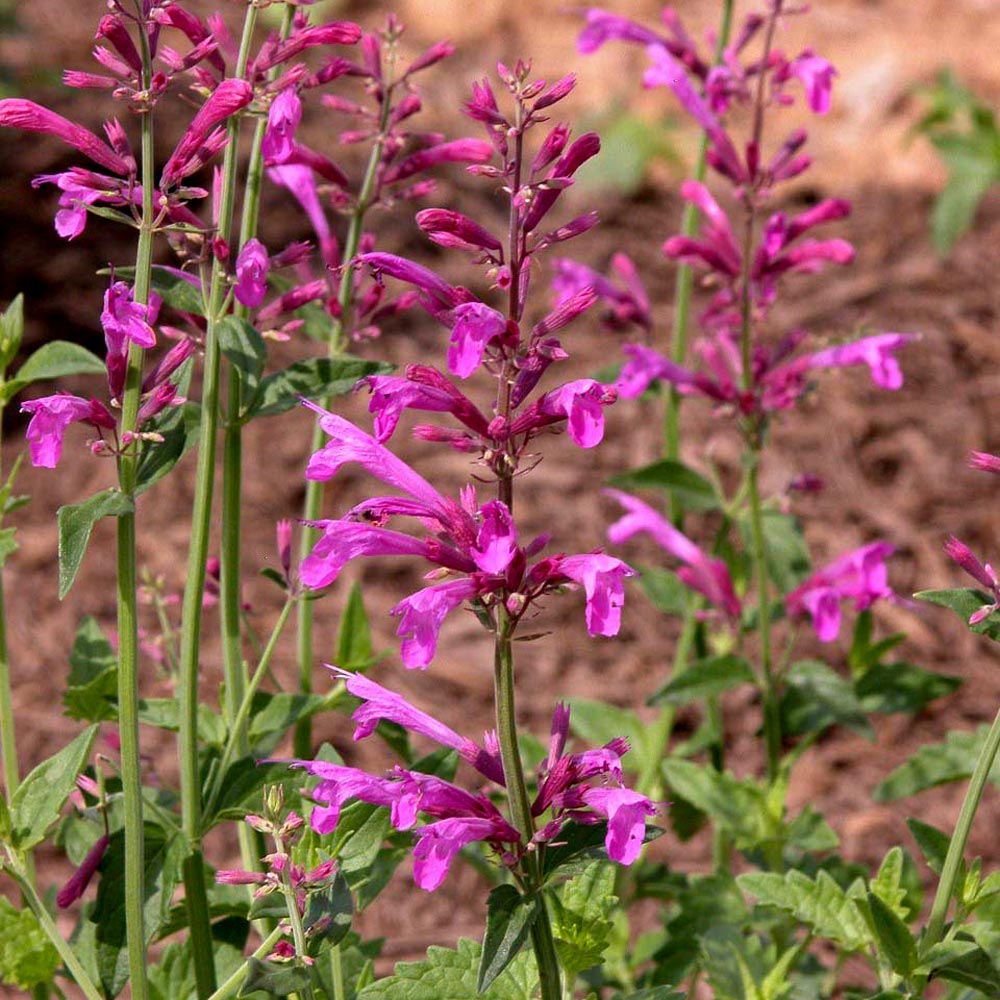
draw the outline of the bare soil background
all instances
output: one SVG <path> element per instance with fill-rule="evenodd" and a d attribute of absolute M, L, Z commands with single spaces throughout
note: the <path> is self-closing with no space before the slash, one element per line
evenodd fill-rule
<path fill-rule="evenodd" d="M 924 339 L 904 352 L 905 387 L 896 394 L 876 389 L 862 370 L 827 377 L 810 406 L 778 421 L 764 485 L 775 494 L 806 470 L 826 481 L 823 495 L 796 499 L 817 562 L 879 537 L 897 546 L 890 579 L 899 593 L 966 583 L 940 550 L 952 532 L 987 558 L 996 553 L 994 479 L 965 468 L 969 450 L 1000 451 L 999 197 L 989 197 L 975 227 L 946 261 L 934 256 L 926 230 L 932 194 L 944 176 L 923 144 L 903 142 L 920 109 L 911 89 L 947 65 L 989 99 L 1000 99 L 1000 5 L 994 1 L 827 0 L 809 17 L 797 19 L 782 44 L 790 50 L 811 42 L 841 69 L 833 115 L 810 124 L 817 167 L 790 197 L 789 206 L 832 195 L 852 197 L 856 213 L 839 229 L 860 251 L 853 267 L 790 283 L 774 318 L 775 330 L 802 325 L 819 338 L 888 330 L 920 331 Z M 892 843 L 911 844 L 903 819 L 910 814 L 945 827 L 952 825 L 964 788 L 953 785 L 895 805 L 873 804 L 870 789 L 921 745 L 990 720 L 1000 702 L 998 655 L 944 610 L 898 603 L 876 611 L 880 631 L 907 630 L 904 659 L 965 678 L 964 686 L 914 720 L 896 715 L 881 720 L 875 745 L 838 730 L 808 752 L 796 772 L 791 805 L 814 804 L 840 833 L 846 858 L 875 865 Z M 111 464 L 93 459 L 71 429 L 59 471 L 23 469 L 19 485 L 34 501 L 16 516 L 21 549 L 5 569 L 22 771 L 65 743 L 73 729 L 58 704 L 72 636 L 83 614 L 114 626 L 113 530 L 100 524 L 75 589 L 61 604 L 56 597 L 55 510 L 110 483 Z M 404 0 L 398 7 L 414 51 L 444 36 L 460 44 L 456 58 L 424 81 L 429 116 L 453 136 L 475 131 L 454 112 L 473 78 L 489 73 L 493 60 L 533 54 L 540 74 L 580 73 L 575 113 L 594 113 L 634 96 L 642 55 L 619 46 L 586 60 L 572 52 L 577 23 L 558 3 Z M 3 133 L 0 188 L 1 303 L 24 291 L 30 343 L 70 337 L 99 350 L 100 266 L 129 259 L 128 239 L 97 219 L 73 245 L 58 241 L 52 229 L 55 195 L 29 191 L 29 178 L 71 162 L 54 143 Z M 523 648 L 521 715 L 541 735 L 546 733 L 553 703 L 563 697 L 602 698 L 639 710 L 662 681 L 675 628 L 651 611 L 637 588 L 630 593 L 618 640 L 587 639 L 581 596 L 553 600 L 539 622 L 550 634 Z M 475 736 L 490 724 L 491 676 L 487 639 L 471 617 L 446 623 L 438 657 L 426 675 L 402 671 L 388 609 L 418 584 L 419 568 L 378 560 L 351 568 L 334 594 L 317 606 L 319 654 L 330 657 L 339 610 L 351 579 L 361 580 L 380 645 L 394 651 L 374 674 L 456 728 Z M 598 493 L 608 476 L 657 456 L 659 411 L 651 404 L 621 403 L 607 412 L 607 439 L 596 451 L 579 452 L 563 437 L 545 441 L 545 460 L 517 489 L 523 534 L 550 529 L 559 550 L 580 551 L 600 545 L 613 509 Z M 277 612 L 277 592 L 256 574 L 274 561 L 274 521 L 300 511 L 310 423 L 305 413 L 254 423 L 246 441 L 246 578 L 254 623 L 263 631 Z M 660 339 L 668 328 L 673 274 L 658 247 L 678 226 L 677 173 L 661 165 L 635 199 L 573 192 L 576 208 L 598 200 L 604 225 L 570 247 L 572 254 L 599 267 L 622 248 L 635 257 L 657 307 Z M 365 933 L 386 936 L 394 959 L 480 931 L 486 888 L 458 865 L 441 890 L 429 897 L 414 889 L 403 870 L 360 922 Z M 25 34 L 0 42 L 0 57 L 19 72 L 25 96 L 56 67 L 86 67 L 86 51 L 104 4 L 33 0 L 16 9 Z M 193 473 L 190 460 L 141 502 L 140 545 L 142 564 L 182 589 Z M 387 331 L 371 353 L 399 362 L 442 362 L 445 331 L 416 314 Z M 739 461 L 736 440 L 696 402 L 686 407 L 685 457 L 696 466 L 706 451 L 725 469 Z M 759 770 L 758 707 L 737 692 L 723 704 L 732 757 L 746 774 Z M 455 490 L 471 471 L 463 457 L 408 439 L 405 424 L 394 439 L 403 456 L 443 490 Z M 430 248 L 409 218 L 379 219 L 382 246 L 443 267 L 449 277 L 470 283 L 461 261 Z M 578 324 L 565 339 L 573 358 L 561 373 L 580 378 L 609 363 L 619 344 L 592 319 Z M 315 735 L 370 766 L 390 763 L 387 750 L 351 744 L 351 725 L 340 715 L 317 719 Z M 471 179 L 453 173 L 432 201 L 491 216 L 497 205 Z M 264 212 L 266 241 L 273 246 L 304 231 L 291 203 L 272 189 Z M 1000 797 L 990 786 L 970 847 L 996 865 Z M 708 867 L 704 840 L 682 845 L 668 835 L 652 847 L 655 856 L 688 871 Z M 372 486 L 363 473 L 348 469 L 329 490 L 328 512 L 335 515 Z M 59 111 L 95 125 L 108 111 L 90 97 L 52 89 Z M 214 697 L 220 675 L 215 615 L 208 614 L 203 671 L 206 697 Z M 169 782 L 177 771 L 167 741 L 145 730 L 149 769 Z M 388 5 L 337 5 L 337 14 L 378 25 Z M 696 27 L 711 22 L 714 4 L 678 3 Z M 148 663 L 142 683 L 145 695 L 168 695 L 169 686 Z M 291 636 L 282 645 L 275 671 L 291 683 L 294 667 Z M 307 121 L 312 143 L 329 145 L 333 135 L 319 113 Z M 608 7 L 652 20 L 658 5 L 641 0 Z M 653 117 L 672 103 L 663 93 L 642 95 L 638 105 Z M 9 414 L 6 457 L 19 450 L 24 422 Z M 44 858 L 43 878 L 62 878 L 65 863 L 55 855 Z M 209 844 L 220 859 L 236 844 L 231 831 Z M 365 425 L 364 399 L 345 399 L 345 411 Z M 676 137 L 680 157 L 690 157 L 695 137 L 682 129 Z M 281 346 L 278 360 L 316 344 Z M 682 714 L 680 736 L 698 721 Z"/>

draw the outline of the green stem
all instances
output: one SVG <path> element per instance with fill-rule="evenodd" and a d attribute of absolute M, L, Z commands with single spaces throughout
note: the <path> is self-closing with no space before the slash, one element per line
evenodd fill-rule
<path fill-rule="evenodd" d="M 334 992 L 333 1000 L 346 1000 L 346 993 L 343 969 L 341 947 L 338 943 L 330 949 L 331 975 Z"/>
<path fill-rule="evenodd" d="M 214 258 L 206 312 L 205 355 L 198 454 L 186 583 L 183 602 L 178 698 L 180 705 L 180 762 L 182 825 L 190 856 L 184 862 L 186 901 L 190 925 L 198 994 L 202 999 L 215 990 L 216 980 L 211 940 L 204 932 L 208 925 L 208 903 L 201 857 L 202 819 L 197 730 L 198 688 L 203 591 L 205 583 L 214 486 L 219 404 L 220 358 L 218 328 L 227 296 L 228 280 L 225 264 Z M 234 211 L 239 150 L 240 117 L 235 116 L 228 123 L 228 140 L 223 161 L 218 217 L 217 237 L 228 242 Z M 234 76 L 241 79 L 245 74 L 258 8 L 252 0 L 247 6 L 240 48 Z"/>
<path fill-rule="evenodd" d="M 7 871 L 18 885 L 24 898 L 38 921 L 40 926 L 54 946 L 67 969 L 87 1000 L 103 1000 L 103 994 L 92 981 L 70 944 L 64 939 L 31 882 L 24 874 L 8 867 Z"/>
<path fill-rule="evenodd" d="M 303 962 L 307 955 L 307 944 L 296 892 L 291 880 L 291 861 L 283 867 L 281 883 L 281 890 L 285 900 L 289 921 L 291 927 L 296 959 L 306 971 L 309 977 L 301 996 L 306 1000 L 313 1000 L 312 975 L 310 967 Z M 278 853 L 288 855 L 283 839 L 276 835 L 275 842 Z"/>
<path fill-rule="evenodd" d="M 926 931 L 921 942 L 921 950 L 925 951 L 941 940 L 949 906 L 955 893 L 958 876 L 971 828 L 986 784 L 1000 749 L 1000 712 L 998 712 L 990 729 L 971 778 L 948 849 L 933 903 Z"/>
<path fill-rule="evenodd" d="M 136 531 L 135 509 L 117 519 L 118 723 L 124 815 L 125 915 L 129 971 L 132 996 L 140 1000 L 147 996 L 146 967 L 146 941 L 143 912 L 144 886 L 143 801 L 142 791 L 138 709 L 139 697 L 138 666 L 139 654 Z M 136 256 L 133 300 L 142 307 L 149 304 L 154 226 L 156 221 L 154 198 L 154 137 L 152 115 L 148 112 L 141 116 L 141 160 L 142 212 Z M 144 351 L 133 342 L 129 348 L 122 405 L 121 434 L 136 433 L 141 391 Z M 125 446 L 118 460 L 119 487 L 124 495 L 135 499 L 139 443 L 134 439 Z M 146 25 L 141 20 L 138 31 L 144 87 L 151 86 L 152 60 Z"/>
<path fill-rule="evenodd" d="M 253 699 L 269 669 L 270 662 L 281 634 L 287 622 L 291 609 L 297 601 L 294 597 L 289 597 L 281 611 L 257 666 L 244 691 L 242 700 L 229 727 L 228 735 L 205 807 L 206 814 L 211 816 L 223 786 L 227 771 L 241 745 L 241 733 L 245 732 L 251 711 Z"/>
<path fill-rule="evenodd" d="M 339 317 L 333 325 L 328 345 L 328 356 L 335 359 L 343 352 L 353 303 L 354 277 L 350 264 L 357 253 L 365 217 L 375 200 L 379 165 L 390 124 L 393 84 L 388 81 L 382 107 L 379 132 L 369 156 L 358 197 L 351 217 L 342 255 L 343 268 L 338 293 Z M 314 653 L 313 631 L 314 615 L 313 601 L 302 601 L 298 609 L 296 649 L 300 693 L 311 694 Z M 308 480 L 302 520 L 308 523 L 320 519 L 325 485 L 317 480 Z M 304 718 L 296 724 L 293 743 L 293 754 L 299 758 L 309 758 L 312 753 L 311 718 Z M 319 537 L 315 529 L 304 525 L 300 538 L 299 563 L 308 556 Z M 326 439 L 317 422 L 313 430 L 310 455 L 320 449 Z M 332 407 L 332 398 L 328 398 L 320 402 L 325 409 Z"/>
<path fill-rule="evenodd" d="M 206 1000 L 227 1000 L 236 994 L 242 986 L 249 970 L 250 959 L 248 959 L 216 990 Z M 273 948 L 283 935 L 283 931 L 276 927 L 263 941 L 259 947 L 252 953 L 251 958 L 258 960 L 263 959 Z"/>
<path fill-rule="evenodd" d="M 15 734 L 12 687 L 7 636 L 6 614 L 2 567 L 0 567 L 0 751 L 3 757 L 3 772 L 6 800 L 8 805 L 20 782 L 16 739 Z M 0 403 L 0 427 L 2 427 L 4 406 Z M 0 482 L 2 482 L 2 457 L 0 457 Z M 2 437 L 0 437 L 0 448 L 2 448 Z"/>
<path fill-rule="evenodd" d="M 494 678 L 497 732 L 511 816 L 524 844 L 530 844 L 534 829 L 523 766 L 517 742 L 514 685 L 514 669 L 512 647 L 513 624 L 505 608 L 498 604 L 496 618 Z M 561 1000 L 560 969 L 543 892 L 537 854 L 525 853 L 524 863 L 537 894 L 539 912 L 530 929 L 540 979 L 542 1000 Z"/>

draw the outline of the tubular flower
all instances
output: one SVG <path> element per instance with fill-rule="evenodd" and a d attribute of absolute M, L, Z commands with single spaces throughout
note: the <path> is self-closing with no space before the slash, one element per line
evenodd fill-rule
<path fill-rule="evenodd" d="M 981 623 L 1000 608 L 1000 582 L 991 564 L 983 565 L 967 546 L 952 535 L 943 546 L 949 557 L 982 586 L 983 586 L 992 597 L 992 601 L 985 604 L 970 616 L 968 623 L 973 626 Z"/>
<path fill-rule="evenodd" d="M 316 803 L 309 822 L 320 835 L 334 831 L 344 803 L 354 799 L 389 808 L 392 825 L 399 830 L 414 830 L 414 881 L 430 892 L 441 885 L 457 852 L 465 845 L 479 840 L 493 847 L 504 864 L 515 865 L 528 846 L 484 793 L 472 793 L 439 777 L 394 767 L 386 777 L 376 777 L 356 768 L 320 761 L 293 762 L 321 780 L 311 794 Z M 537 844 L 557 840 L 566 823 L 608 822 L 604 845 L 610 859 L 626 865 L 635 862 L 645 836 L 646 817 L 656 815 L 656 804 L 622 785 L 621 757 L 630 749 L 625 739 L 615 739 L 599 749 L 565 753 L 570 709 L 560 704 L 555 711 L 549 755 L 539 768 L 537 795 L 531 805 L 531 815 L 543 822 L 532 840 Z M 503 774 L 498 751 L 481 748 L 370 679 L 338 669 L 350 693 L 362 700 L 353 717 L 358 724 L 355 740 L 369 736 L 380 719 L 388 719 L 455 750 L 484 776 L 502 787 Z M 432 821 L 417 826 L 421 813 Z"/>
<path fill-rule="evenodd" d="M 786 608 L 790 616 L 809 614 L 819 640 L 828 643 L 836 639 L 840 631 L 842 602 L 852 599 L 856 612 L 864 611 L 879 598 L 894 598 L 894 593 L 889 586 L 885 561 L 894 551 L 893 545 L 883 542 L 876 542 L 847 553 L 817 572 L 785 597 Z"/>
<path fill-rule="evenodd" d="M 89 400 L 66 394 L 57 394 L 50 396 L 26 401 L 21 404 L 21 410 L 32 415 L 26 433 L 32 465 L 38 467 L 55 468 L 61 458 L 64 434 L 69 424 L 76 422 L 86 423 L 100 432 L 101 429 L 112 430 L 116 427 L 116 420 L 104 404 L 95 399 Z"/>
<path fill-rule="evenodd" d="M 313 407 L 320 415 L 320 426 L 333 439 L 311 457 L 306 474 L 309 479 L 330 480 L 345 462 L 357 462 L 381 481 L 401 491 L 403 495 L 374 497 L 356 506 L 342 519 L 316 523 L 323 534 L 301 567 L 301 581 L 308 588 L 319 589 L 332 583 L 349 559 L 373 555 L 418 555 L 454 577 L 424 588 L 404 599 L 392 611 L 400 617 L 401 655 L 407 667 L 425 668 L 435 655 L 438 631 L 447 615 L 467 601 L 504 599 L 513 617 L 519 618 L 531 603 L 550 591 L 574 582 L 584 587 L 587 601 L 587 624 L 591 634 L 616 635 L 623 598 L 622 579 L 634 572 L 621 561 L 600 553 L 572 556 L 556 555 L 530 565 L 528 561 L 544 543 L 542 539 L 522 548 L 508 508 L 498 500 L 478 507 L 472 487 L 465 489 L 459 502 L 444 496 L 375 439 L 340 417 Z M 388 519 L 397 516 L 418 518 L 429 534 L 419 538 L 383 527 Z"/>

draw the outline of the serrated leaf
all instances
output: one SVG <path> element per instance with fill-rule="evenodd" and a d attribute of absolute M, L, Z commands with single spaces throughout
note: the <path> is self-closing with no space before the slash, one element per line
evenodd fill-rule
<path fill-rule="evenodd" d="M 691 468 L 678 461 L 664 459 L 641 468 L 629 471 L 614 477 L 610 481 L 613 486 L 626 490 L 643 489 L 664 489 L 687 510 L 714 510 L 720 508 L 720 501 L 711 482 Z"/>
<path fill-rule="evenodd" d="M 521 950 L 526 942 L 532 925 L 538 914 L 535 897 L 525 897 L 514 885 L 506 884 L 495 887 L 489 894 L 487 908 L 487 919 L 477 980 L 477 989 L 481 993 L 487 990 Z"/>
<path fill-rule="evenodd" d="M 70 718 L 95 722 L 117 719 L 117 658 L 115 652 L 95 618 L 88 616 L 80 623 L 70 653 L 70 670 L 66 688 L 63 694 L 63 703 Z"/>
<path fill-rule="evenodd" d="M 432 946 L 428 949 L 426 959 L 419 962 L 397 964 L 393 975 L 373 983 L 358 993 L 358 1000 L 471 1000 L 533 1000 L 538 983 L 533 957 L 527 953 L 520 954 L 483 994 L 477 990 L 476 981 L 482 951 L 478 942 L 460 938 L 455 950 Z"/>
<path fill-rule="evenodd" d="M 339 624 L 336 644 L 337 654 L 336 665 L 342 669 L 354 672 L 364 670 L 371 665 L 373 653 L 371 630 L 360 586 L 355 582 L 351 587 Z"/>
<path fill-rule="evenodd" d="M 925 745 L 893 772 L 874 790 L 873 797 L 878 801 L 891 801 L 918 793 L 945 783 L 967 780 L 971 775 L 987 737 L 989 727 L 984 724 L 972 732 L 950 732 L 942 743 Z M 996 783 L 1000 780 L 1000 761 L 991 770 L 990 780 Z"/>
<path fill-rule="evenodd" d="M 907 927 L 894 910 L 872 891 L 867 894 L 867 903 L 871 916 L 879 950 L 894 971 L 905 978 L 909 976 L 917 963 L 917 952 L 915 940 Z"/>
<path fill-rule="evenodd" d="M 322 942 L 329 947 L 342 941 L 350 929 L 353 918 L 353 903 L 350 889 L 342 873 L 338 872 L 330 883 L 323 888 L 309 894 L 303 919 L 303 925 L 306 935 L 310 942 Z"/>
<path fill-rule="evenodd" d="M 124 831 L 120 830 L 112 834 L 107 853 L 102 863 L 96 903 L 90 919 L 96 924 L 98 970 L 103 988 L 109 997 L 116 997 L 127 983 L 129 974 L 126 940 Z M 176 834 L 168 836 L 160 827 L 146 822 L 143 832 L 143 923 L 147 944 L 153 939 L 169 915 L 172 893 L 179 878 L 180 866 L 185 847 L 182 836 Z"/>
<path fill-rule="evenodd" d="M 872 943 L 872 934 L 854 902 L 825 871 L 820 871 L 815 882 L 799 871 L 793 870 L 784 875 L 765 872 L 754 872 L 737 876 L 736 881 L 742 890 L 757 898 L 761 904 L 772 906 L 789 913 L 812 929 L 818 936 L 831 939 L 849 951 L 856 951 Z"/>
<path fill-rule="evenodd" d="M 140 723 L 173 732 L 178 732 L 180 728 L 180 708 L 176 698 L 149 698 L 138 701 L 138 714 Z M 225 724 L 219 715 L 211 709 L 209 705 L 203 702 L 197 707 L 197 732 L 199 740 L 211 746 L 220 746 L 225 742 L 226 734 Z"/>
<path fill-rule="evenodd" d="M 870 890 L 901 919 L 907 919 L 910 914 L 909 909 L 904 903 L 907 893 L 903 883 L 906 860 L 906 855 L 901 847 L 897 845 L 889 850 L 883 860 L 876 877 L 870 883 Z"/>
<path fill-rule="evenodd" d="M 938 977 L 970 987 L 990 997 L 1000 996 L 1000 971 L 989 953 L 980 946 L 966 954 L 938 966 L 935 971 Z"/>
<path fill-rule="evenodd" d="M 29 909 L 17 910 L 6 898 L 0 897 L 0 983 L 26 991 L 31 991 L 35 986 L 50 983 L 59 965 L 59 955 L 40 926 L 36 917 Z"/>
<path fill-rule="evenodd" d="M 267 358 L 267 347 L 259 332 L 244 318 L 234 315 L 228 315 L 216 326 L 219 348 L 228 361 L 239 373 L 241 382 L 247 395 L 256 392 Z"/>
<path fill-rule="evenodd" d="M 269 375 L 260 382 L 259 392 L 249 409 L 249 416 L 269 416 L 284 412 L 298 405 L 301 398 L 318 399 L 350 392 L 361 377 L 392 371 L 391 365 L 352 358 L 333 359 L 325 358 L 313 358 L 297 362 L 285 369 Z"/>
<path fill-rule="evenodd" d="M 61 507 L 57 510 L 58 534 L 59 588 L 59 600 L 63 599 L 72 587 L 90 539 L 94 524 L 104 517 L 115 517 L 134 512 L 134 501 L 113 487 L 97 494 L 80 503 Z"/>
<path fill-rule="evenodd" d="M 562 886 L 560 892 L 552 898 L 553 933 L 561 967 L 571 976 L 600 964 L 606 950 L 610 944 L 613 925 L 611 917 L 618 900 L 613 894 L 615 868 L 608 860 L 598 860 L 591 863 Z"/>
<path fill-rule="evenodd" d="M 33 769 L 19 786 L 13 796 L 10 805 L 11 838 L 14 848 L 25 851 L 43 840 L 49 828 L 57 822 L 61 809 L 76 787 L 76 778 L 87 762 L 97 730 L 97 726 L 89 726 L 65 747 Z"/>
<path fill-rule="evenodd" d="M 867 671 L 855 681 L 854 689 L 864 712 L 885 714 L 898 713 L 918 714 L 931 702 L 956 690 L 963 682 L 963 678 L 926 670 L 905 662 L 878 663 Z"/>
<path fill-rule="evenodd" d="M 237 996 L 241 998 L 249 997 L 258 992 L 263 992 L 272 997 L 286 997 L 291 994 L 298 994 L 312 983 L 309 971 L 299 964 L 270 962 L 264 961 L 252 957 L 247 960 L 248 969 L 246 977 Z"/>
<path fill-rule="evenodd" d="M 717 696 L 741 684 L 753 682 L 755 678 L 750 664 L 744 659 L 731 654 L 725 654 L 695 661 L 683 672 L 664 685 L 651 699 L 651 703 L 665 703 L 675 705 L 683 705 Z"/>
<path fill-rule="evenodd" d="M 570 822 L 561 830 L 558 844 L 547 848 L 544 856 L 543 875 L 547 879 L 553 876 L 567 874 L 572 866 L 588 863 L 603 852 L 607 830 L 607 823 L 589 824 Z"/>
<path fill-rule="evenodd" d="M 782 732 L 792 736 L 822 731 L 834 725 L 841 725 L 873 741 L 875 733 L 850 683 L 842 678 L 825 663 L 815 660 L 805 660 L 793 663 L 784 676 L 785 689 L 780 704 L 782 719 Z"/>
<path fill-rule="evenodd" d="M 984 606 L 992 603 L 992 598 L 980 591 L 970 588 L 947 589 L 922 591 L 912 595 L 916 599 L 950 609 L 960 616 L 972 632 L 985 636 L 996 641 L 1000 641 L 1000 615 L 995 613 L 975 625 L 968 625 L 969 618 Z"/>

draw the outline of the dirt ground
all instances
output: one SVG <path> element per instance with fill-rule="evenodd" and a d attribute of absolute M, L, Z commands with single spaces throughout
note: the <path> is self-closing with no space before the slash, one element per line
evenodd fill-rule
<path fill-rule="evenodd" d="M 817 562 L 879 537 L 896 545 L 890 580 L 899 594 L 966 583 L 940 550 L 945 536 L 954 532 L 987 559 L 997 554 L 992 477 L 965 468 L 969 450 L 1000 451 L 1000 291 L 1000 197 L 988 198 L 975 227 L 946 261 L 934 256 L 927 232 L 932 193 L 943 177 L 924 145 L 903 143 L 920 107 L 910 91 L 947 65 L 993 101 L 1000 97 L 1000 2 L 828 0 L 792 27 L 789 50 L 807 38 L 841 67 L 835 112 L 812 125 L 817 168 L 793 198 L 850 196 L 856 211 L 839 229 L 860 251 L 853 267 L 788 284 L 774 327 L 803 326 L 819 338 L 888 330 L 919 331 L 923 338 L 902 357 L 907 384 L 897 394 L 878 390 L 860 370 L 825 378 L 817 399 L 800 414 L 779 420 L 764 486 L 773 493 L 807 470 L 826 481 L 824 493 L 796 501 Z M 998 654 L 946 611 L 902 602 L 876 611 L 880 631 L 908 631 L 903 658 L 966 679 L 963 687 L 913 720 L 895 715 L 879 722 L 877 744 L 837 731 L 804 755 L 792 787 L 792 806 L 813 803 L 840 833 L 846 858 L 875 864 L 893 842 L 911 844 L 903 819 L 911 814 L 945 827 L 954 822 L 963 788 L 953 785 L 895 805 L 872 803 L 871 788 L 920 745 L 989 720 L 1000 702 Z M 71 728 L 57 705 L 72 634 L 84 613 L 114 625 L 113 538 L 109 525 L 99 526 L 76 587 L 62 604 L 56 599 L 55 510 L 109 484 L 113 469 L 90 456 L 71 432 L 59 472 L 24 469 L 19 486 L 35 500 L 16 516 L 21 549 L 5 570 L 22 770 L 65 742 Z M 4 134 L 0 194 L 0 303 L 24 290 L 31 339 L 74 338 L 98 349 L 101 285 L 92 272 L 129 254 L 110 227 L 94 222 L 75 244 L 59 243 L 51 230 L 54 197 L 29 192 L 28 178 L 67 162 L 51 144 Z M 591 111 L 632 94 L 640 54 L 617 50 L 584 62 L 573 54 L 574 23 L 559 4 L 485 0 L 470 19 L 459 0 L 400 3 L 415 48 L 449 34 L 461 45 L 452 67 L 427 81 L 452 108 L 497 55 L 535 54 L 540 73 L 579 72 L 578 110 Z M 637 587 L 628 597 L 622 633 L 617 640 L 589 640 L 582 626 L 582 597 L 551 601 L 542 623 L 551 634 L 523 648 L 521 713 L 543 735 L 556 698 L 603 698 L 638 709 L 659 685 L 672 651 L 673 627 L 650 611 Z M 546 459 L 518 488 L 522 534 L 551 529 L 556 547 L 574 552 L 598 546 L 613 510 L 598 494 L 607 477 L 657 455 L 657 418 L 651 404 L 623 403 L 609 410 L 606 443 L 583 454 L 562 438 L 546 441 Z M 256 572 L 274 561 L 273 524 L 301 507 L 310 421 L 298 412 L 253 425 L 246 444 L 246 576 L 254 623 L 263 631 L 278 609 L 274 591 Z M 599 196 L 603 226 L 571 247 L 573 255 L 600 267 L 619 248 L 635 257 L 657 307 L 660 338 L 668 327 L 672 274 L 658 247 L 678 225 L 677 174 L 661 166 L 638 197 Z M 405 673 L 392 654 L 374 675 L 473 737 L 489 725 L 491 678 L 488 645 L 473 619 L 446 623 L 438 657 L 426 675 Z M 413 888 L 404 870 L 361 921 L 365 933 L 387 936 L 394 959 L 479 931 L 486 890 L 470 871 L 457 868 L 439 892 L 429 897 Z M 42 37 L 55 65 L 80 66 L 102 3 L 68 17 L 58 0 L 33 0 L 18 9 L 25 35 L 0 44 L 0 56 L 31 84 L 45 76 L 33 54 Z M 181 590 L 193 464 L 189 462 L 145 499 L 140 511 L 141 561 Z M 387 610 L 417 584 L 418 569 L 373 560 L 344 574 L 344 586 L 318 606 L 319 650 L 330 656 L 339 607 L 352 578 L 362 581 L 380 646 L 397 647 Z M 737 462 L 736 442 L 723 425 L 697 404 L 688 406 L 685 457 L 695 465 L 706 452 L 725 468 Z M 387 332 L 376 351 L 394 361 L 443 359 L 444 332 L 417 316 Z M 395 439 L 403 455 L 444 491 L 457 488 L 469 471 L 462 457 L 407 439 L 403 427 Z M 754 733 L 759 709 L 737 693 L 723 704 L 732 757 L 750 773 L 761 765 Z M 572 378 L 590 374 L 617 352 L 616 339 L 585 320 L 567 336 Z M 410 221 L 398 218 L 388 224 L 382 246 L 442 263 L 457 281 L 461 262 L 432 253 Z M 973 835 L 971 849 L 999 863 L 1000 796 L 990 788 Z M 390 760 L 379 748 L 354 749 L 343 717 L 318 719 L 315 734 L 373 766 Z M 708 864 L 704 840 L 681 845 L 668 835 L 654 845 L 655 856 L 688 871 Z M 493 211 L 469 179 L 444 183 L 434 203 Z M 277 245 L 299 226 L 279 193 L 271 193 L 266 238 Z M 362 474 L 348 469 L 329 492 L 332 515 L 370 486 Z M 204 662 L 205 696 L 213 696 L 220 674 L 214 615 L 208 615 Z M 176 772 L 165 743 L 146 733 L 149 767 L 168 782 Z M 343 14 L 376 24 L 388 7 L 382 4 L 339 5 Z M 6 457 L 20 448 L 21 420 L 8 414 Z M 144 694 L 166 695 L 170 688 L 147 663 Z M 277 661 L 281 676 L 293 677 L 292 644 L 284 642 Z M 655 16 L 654 3 L 609 4 L 634 16 Z M 99 112 L 77 101 L 59 107 L 85 121 Z M 658 115 L 664 95 L 644 95 L 641 107 Z M 364 422 L 363 399 L 345 401 L 346 412 Z M 468 131 L 450 112 L 441 116 L 454 135 Z M 54 881 L 64 869 L 54 856 L 46 863 Z M 209 847 L 221 857 L 231 847 L 220 838 Z M 579 206 L 598 196 L 574 192 Z M 681 156 L 692 144 L 680 133 Z"/>

